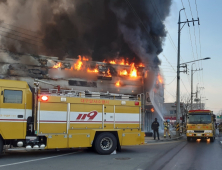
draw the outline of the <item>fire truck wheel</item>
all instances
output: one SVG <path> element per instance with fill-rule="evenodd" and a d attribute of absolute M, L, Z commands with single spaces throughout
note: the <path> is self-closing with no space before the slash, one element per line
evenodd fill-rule
<path fill-rule="evenodd" d="M 3 140 L 0 135 L 0 156 L 2 154 L 3 148 Z"/>
<path fill-rule="evenodd" d="M 216 137 L 211 137 L 210 140 L 210 142 L 214 142 L 215 138 Z"/>
<path fill-rule="evenodd" d="M 95 140 L 95 149 L 97 153 L 104 155 L 111 154 L 117 147 L 117 140 L 115 136 L 112 133 L 106 132 L 99 134 Z"/>
<path fill-rule="evenodd" d="M 191 137 L 187 137 L 187 138 L 188 143 L 191 139 Z"/>

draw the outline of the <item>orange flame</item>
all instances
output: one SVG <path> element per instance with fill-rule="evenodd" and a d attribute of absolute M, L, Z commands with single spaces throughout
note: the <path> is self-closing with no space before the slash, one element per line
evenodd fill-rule
<path fill-rule="evenodd" d="M 62 66 L 61 62 L 58 62 L 57 64 L 52 67 L 55 68 L 61 68 L 61 64 Z"/>
<path fill-rule="evenodd" d="M 108 63 L 112 64 L 116 64 L 116 61 L 113 60 Z"/>
<path fill-rule="evenodd" d="M 88 58 L 84 56 L 83 57 L 83 61 L 89 61 L 89 58 Z"/>
<path fill-rule="evenodd" d="M 81 60 L 81 56 L 80 55 L 78 56 L 79 58 L 75 64 L 74 63 L 75 70 L 78 70 L 78 72 L 81 68 L 83 64 Z"/>
<path fill-rule="evenodd" d="M 137 70 L 134 65 L 134 63 L 131 64 L 130 73 L 130 77 L 137 77 Z"/>
<path fill-rule="evenodd" d="M 99 73 L 97 72 L 99 72 L 97 68 L 93 69 L 94 70 L 89 70 L 91 69 L 87 68 L 87 72 Z"/>
<path fill-rule="evenodd" d="M 115 85 L 119 87 L 120 85 L 120 81 L 117 81 Z"/>
<path fill-rule="evenodd" d="M 122 70 L 124 71 L 120 71 L 120 75 L 124 75 L 124 76 L 128 75 L 128 74 L 127 70 Z"/>
<path fill-rule="evenodd" d="M 154 112 L 154 108 L 151 108 L 151 112 Z"/>
<path fill-rule="evenodd" d="M 163 83 L 163 80 L 161 76 L 159 75 L 158 74 L 158 79 L 161 84 Z"/>
<path fill-rule="evenodd" d="M 108 67 L 107 73 L 107 77 L 112 77 L 112 75 L 110 73 L 110 69 Z"/>
<path fill-rule="evenodd" d="M 140 62 L 139 67 L 145 67 L 143 63 L 141 63 Z"/>
<path fill-rule="evenodd" d="M 120 65 L 125 65 L 125 60 L 123 58 L 120 63 Z"/>
<path fill-rule="evenodd" d="M 116 60 L 112 60 L 108 61 L 109 62 L 108 63 L 113 64 L 127 65 L 129 65 L 128 58 L 127 60 L 123 59 L 119 60 L 115 59 Z M 106 59 L 105 61 L 104 59 L 103 62 L 103 63 L 107 63 Z"/>

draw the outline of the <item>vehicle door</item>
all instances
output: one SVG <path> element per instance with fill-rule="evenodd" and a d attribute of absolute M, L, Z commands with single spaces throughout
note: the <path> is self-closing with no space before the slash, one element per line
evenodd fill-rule
<path fill-rule="evenodd" d="M 14 88 L 1 87 L 0 106 L 1 109 L 0 118 L 1 123 L 0 126 L 1 131 L 6 139 L 22 139 L 24 138 L 24 134 L 25 112 L 25 91 L 24 89 Z"/>

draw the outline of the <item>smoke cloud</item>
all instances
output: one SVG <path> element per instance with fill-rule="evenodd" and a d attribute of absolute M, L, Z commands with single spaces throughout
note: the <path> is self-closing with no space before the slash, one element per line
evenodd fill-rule
<path fill-rule="evenodd" d="M 63 60 L 66 57 L 75 58 L 79 55 L 91 56 L 93 60 L 100 61 L 106 59 L 110 59 L 123 57 L 135 62 L 140 61 L 157 65 L 159 64 L 158 54 L 162 52 L 162 46 L 167 33 L 163 22 L 169 14 L 170 5 L 172 0 L 97 0 L 95 1 L 89 0 L 17 0 L 0 0 L 0 13 L 2 17 L 0 33 L 2 35 L 1 42 L 1 47 L 19 53 L 27 53 L 39 55 L 56 56 Z M 21 35 L 19 37 L 12 34 Z M 15 40 L 18 39 L 23 41 Z"/>

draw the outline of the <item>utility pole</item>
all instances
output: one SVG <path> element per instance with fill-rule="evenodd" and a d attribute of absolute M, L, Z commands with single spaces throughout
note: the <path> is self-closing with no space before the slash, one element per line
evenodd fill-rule
<path fill-rule="evenodd" d="M 192 22 L 193 22 L 193 26 L 194 26 L 194 22 L 196 21 L 198 21 L 198 23 L 200 26 L 199 21 L 199 17 L 198 20 L 194 20 L 193 17 L 191 21 L 189 21 L 187 18 L 187 21 L 181 22 L 180 19 L 180 13 L 183 9 L 184 10 L 186 9 L 184 8 L 180 10 L 179 13 L 178 29 L 178 48 L 177 63 L 177 99 L 176 97 L 177 102 L 176 107 L 177 105 L 176 110 L 176 122 L 179 123 L 180 117 L 179 119 L 180 113 L 180 34 L 182 29 L 187 22 L 189 27 L 189 22 Z M 185 23 L 184 24 L 181 29 L 180 25 L 181 23 Z M 177 131 L 176 134 L 176 136 L 179 136 L 179 131 Z"/>
<path fill-rule="evenodd" d="M 200 110 L 202 108 L 201 99 L 201 92 L 200 94 Z M 202 88 L 203 90 L 204 88 L 204 87 L 199 87 L 200 90 L 199 91 L 200 93 Z M 203 98 L 204 98 L 204 97 L 203 96 Z"/>
<path fill-rule="evenodd" d="M 193 108 L 193 94 L 197 94 L 195 93 L 193 93 L 193 75 L 196 71 L 200 71 L 204 69 L 202 69 L 196 70 L 198 69 L 194 70 L 193 69 L 193 64 L 195 64 L 194 62 L 191 66 L 191 111 Z"/>

